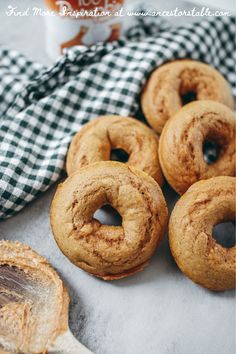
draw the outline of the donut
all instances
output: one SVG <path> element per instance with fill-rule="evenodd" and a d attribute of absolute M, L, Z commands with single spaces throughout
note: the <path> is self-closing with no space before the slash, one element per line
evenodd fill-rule
<path fill-rule="evenodd" d="M 68 329 L 66 318 L 68 310 L 69 298 L 66 288 L 56 272 L 45 259 L 32 250 L 31 248 L 18 242 L 0 241 L 0 333 L 0 346 L 12 353 L 46 353 L 47 346 L 60 334 Z"/>
<path fill-rule="evenodd" d="M 151 75 L 142 93 L 141 102 L 143 112 L 147 120 L 151 126 L 156 132 L 160 133 L 168 119 L 172 116 L 187 102 L 195 100 L 211 100 L 220 102 L 233 109 L 234 103 L 230 88 L 223 76 L 219 72 L 209 65 L 197 61 L 189 60 L 177 60 L 165 64 L 154 71 Z"/>
<path fill-rule="evenodd" d="M 75 135 L 71 143 L 68 151 L 66 167 L 68 176 L 80 168 L 94 162 L 105 161 L 110 160 L 110 156 L 112 149 L 123 149 L 129 156 L 127 163 L 129 166 L 133 166 L 145 172 L 155 179 L 161 186 L 163 179 L 159 163 L 158 154 L 158 138 L 154 132 L 144 124 L 133 118 L 111 115 L 109 116 L 102 116 L 97 118 L 83 126 L 81 130 Z"/>
<path fill-rule="evenodd" d="M 220 291 L 235 288 L 236 272 L 236 246 L 229 248 L 225 248 L 216 242 L 212 235 L 213 227 L 222 222 L 235 220 L 235 202 L 236 178 L 227 176 L 220 176 L 197 182 L 189 188 L 187 192 L 182 196 L 176 204 L 170 218 L 169 229 L 169 241 L 171 252 L 180 270 L 193 281 L 202 286 L 211 290 Z"/>
<path fill-rule="evenodd" d="M 50 214 L 52 232 L 59 247 L 72 263 L 86 271 L 105 280 L 110 280 L 122 278 L 142 270 L 150 258 L 163 237 L 168 218 L 166 203 L 161 190 L 155 180 L 144 172 L 122 163 L 110 161 L 105 161 L 87 165 L 68 177 L 58 188 L 52 202 Z M 118 211 L 122 218 L 122 226 L 103 225 L 93 217 L 95 211 L 105 205 L 110 205 Z"/>
<path fill-rule="evenodd" d="M 235 149 L 236 117 L 234 112 L 224 105 L 220 103 L 212 101 L 196 101 L 185 106 L 168 121 L 162 132 L 159 145 L 159 157 L 162 170 L 167 180 L 174 190 L 182 194 L 194 183 L 199 180 L 221 175 L 235 176 Z M 204 155 L 204 148 L 210 142 L 214 143 L 218 151 L 218 155 L 215 161 L 209 162 Z"/>

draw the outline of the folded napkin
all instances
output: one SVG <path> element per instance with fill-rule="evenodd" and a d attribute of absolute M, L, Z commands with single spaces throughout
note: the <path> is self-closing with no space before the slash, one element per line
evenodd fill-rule
<path fill-rule="evenodd" d="M 135 116 L 138 110 L 141 91 L 151 71 L 167 61 L 179 58 L 190 58 L 209 63 L 221 72 L 229 82 L 236 94 L 234 35 L 236 31 L 235 17 L 221 17 L 179 27 L 171 27 L 158 18 L 153 21 L 146 18 L 130 29 L 125 38 L 113 43 L 98 44 L 88 48 L 73 47 L 50 68 L 46 68 L 42 65 L 31 61 L 14 51 L 0 48 L 0 220 L 9 217 L 21 209 L 38 195 L 46 190 L 58 179 L 63 168 L 67 149 L 73 135 L 79 130 L 80 126 L 99 115 L 116 114 L 127 116 Z"/>

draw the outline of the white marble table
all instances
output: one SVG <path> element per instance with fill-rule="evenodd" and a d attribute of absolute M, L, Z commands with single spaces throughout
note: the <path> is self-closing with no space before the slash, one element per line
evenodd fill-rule
<path fill-rule="evenodd" d="M 79 340 L 97 354 L 232 354 L 236 353 L 235 322 L 235 301 L 234 292 L 230 291 L 218 294 L 207 291 L 196 285 L 189 280 L 179 271 L 170 254 L 167 237 L 152 259 L 149 266 L 143 272 L 128 278 L 113 282 L 106 282 L 92 277 L 70 263 L 62 254 L 57 247 L 50 230 L 49 219 L 49 212 L 50 204 L 55 188 L 53 188 L 38 199 L 13 218 L 0 223 L 0 238 L 21 241 L 29 245 L 48 259 L 61 275 L 68 286 L 71 296 L 70 327 Z M 8 1 L 0 1 L 0 43 L 19 50 L 34 59 L 46 64 L 50 62 L 44 50 L 44 34 L 43 19 L 39 17 L 30 18 L 7 18 L 4 13 Z M 30 5 L 30 0 L 18 1 L 9 1 L 9 3 L 24 7 Z M 174 192 L 165 188 L 165 192 L 173 203 L 176 197 Z M 179 1 L 168 1 L 168 8 L 182 5 Z M 166 7 L 163 3 L 154 2 L 160 7 Z M 39 0 L 33 2 L 39 4 Z"/>

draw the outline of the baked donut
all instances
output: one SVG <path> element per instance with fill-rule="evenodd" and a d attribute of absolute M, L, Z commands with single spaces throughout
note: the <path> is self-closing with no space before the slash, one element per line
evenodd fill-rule
<path fill-rule="evenodd" d="M 235 288 L 236 272 L 236 246 L 229 248 L 225 248 L 218 244 L 212 236 L 213 227 L 222 222 L 235 220 L 235 201 L 236 181 L 236 177 L 220 176 L 197 182 L 191 186 L 185 194 L 177 202 L 171 215 L 169 226 L 169 240 L 171 252 L 177 264 L 183 273 L 195 282 L 208 289 L 218 291 Z"/>
<path fill-rule="evenodd" d="M 194 183 L 199 180 L 221 175 L 235 176 L 235 147 L 236 117 L 233 111 L 224 105 L 220 103 L 212 101 L 196 101 L 185 106 L 168 121 L 162 132 L 159 145 L 159 157 L 163 173 L 171 186 L 181 195 Z M 214 143 L 218 151 L 218 155 L 215 162 L 209 163 L 204 155 L 204 148 L 210 142 Z"/>
<path fill-rule="evenodd" d="M 67 320 L 64 318 L 67 316 L 69 300 L 68 294 L 61 280 L 56 272 L 45 259 L 28 247 L 18 242 L 0 241 L 0 334 L 0 347 L 13 353 L 45 353 L 50 342 L 53 342 L 56 337 L 68 329 Z"/>
<path fill-rule="evenodd" d="M 106 280 L 119 279 L 142 270 L 150 258 L 163 237 L 167 222 L 168 213 L 164 197 L 158 184 L 148 175 L 144 172 L 122 163 L 109 161 L 91 164 L 80 169 L 60 184 L 53 199 L 51 207 L 51 226 L 56 242 L 64 254 L 76 265 L 88 272 Z M 121 226 L 112 226 L 104 225 L 92 217 L 96 210 L 107 204 L 113 206 L 123 218 Z"/>
<path fill-rule="evenodd" d="M 143 91 L 141 102 L 143 112 L 147 120 L 156 132 L 160 133 L 168 119 L 172 116 L 186 103 L 195 100 L 211 100 L 220 102 L 233 109 L 234 103 L 230 88 L 227 82 L 221 74 L 211 66 L 197 61 L 189 60 L 177 60 L 165 64 L 154 71 L 151 75 Z"/>
<path fill-rule="evenodd" d="M 112 149 L 123 149 L 129 154 L 128 165 L 133 166 L 145 172 L 155 179 L 161 186 L 163 179 L 159 163 L 158 154 L 158 138 L 154 132 L 144 124 L 133 118 L 111 115 L 109 116 L 102 116 L 86 124 L 82 128 L 74 137 L 68 151 L 66 167 L 68 175 L 74 172 L 80 168 L 91 163 L 110 160 L 110 156 Z"/>

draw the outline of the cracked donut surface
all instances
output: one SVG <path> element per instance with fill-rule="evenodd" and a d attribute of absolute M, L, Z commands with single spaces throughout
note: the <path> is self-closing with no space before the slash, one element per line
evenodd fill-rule
<path fill-rule="evenodd" d="M 221 175 L 235 176 L 235 146 L 236 124 L 236 116 L 234 112 L 224 105 L 217 102 L 209 101 L 197 101 L 184 106 L 179 112 L 170 119 L 164 128 L 161 135 L 159 149 L 159 157 L 163 173 L 171 186 L 181 195 L 194 183 L 199 180 Z M 204 142 L 209 140 L 216 143 L 219 148 L 219 155 L 217 159 L 214 163 L 209 164 L 204 160 L 203 147 Z"/>
<path fill-rule="evenodd" d="M 163 181 L 158 155 L 158 137 L 152 130 L 142 123 L 135 119 L 128 117 L 124 117 L 113 115 L 99 117 L 83 126 L 79 132 L 73 138 L 68 151 L 66 167 L 68 175 L 74 172 L 80 168 L 94 162 L 105 161 L 110 160 L 110 156 L 112 149 L 123 149 L 129 156 L 127 163 L 129 166 L 133 166 L 145 172 L 151 176 L 161 185 Z"/>
<path fill-rule="evenodd" d="M 235 201 L 236 181 L 236 177 L 220 176 L 195 183 L 180 199 L 177 203 L 171 215 L 169 226 L 169 241 L 172 254 L 178 266 L 190 279 L 206 288 L 217 291 L 231 289 L 235 288 L 236 272 L 236 246 L 229 248 L 225 248 L 216 242 L 212 235 L 213 227 L 222 222 L 235 220 Z"/>
<path fill-rule="evenodd" d="M 136 272 L 142 270 L 163 237 L 167 222 L 168 213 L 164 197 L 158 184 L 148 175 L 142 171 L 118 162 L 108 161 L 91 164 L 82 168 L 73 174 L 62 184 L 58 187 L 51 206 L 51 226 L 56 241 L 64 254 L 75 264 L 88 272 L 106 279 L 120 278 Z M 96 210 L 106 204 L 110 205 L 118 211 L 122 218 L 122 226 L 103 225 L 93 217 Z"/>
<path fill-rule="evenodd" d="M 177 60 L 165 64 L 154 71 L 151 75 L 143 91 L 141 102 L 143 112 L 150 125 L 160 134 L 168 119 L 174 115 L 183 105 L 183 97 L 193 93 L 195 100 L 211 100 L 220 102 L 233 109 L 234 103 L 232 94 L 228 83 L 220 73 L 212 67 L 206 64 L 197 61 L 189 60 Z"/>
<path fill-rule="evenodd" d="M 48 345 L 61 333 L 67 330 L 67 317 L 69 298 L 66 290 L 61 280 L 56 272 L 46 260 L 28 247 L 18 242 L 0 241 L 0 347 L 8 351 L 16 353 L 46 353 Z"/>

